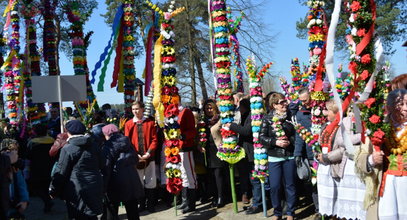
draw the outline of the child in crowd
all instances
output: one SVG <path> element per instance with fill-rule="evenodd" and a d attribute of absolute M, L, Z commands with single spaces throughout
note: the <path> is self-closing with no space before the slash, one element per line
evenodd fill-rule
<path fill-rule="evenodd" d="M 24 166 L 22 160 L 16 160 L 18 161 L 12 164 L 11 171 L 10 175 L 11 183 L 9 187 L 10 197 L 10 208 L 7 213 L 7 219 L 25 219 L 24 214 L 23 214 L 28 205 L 29 199 L 29 195 L 26 183 L 22 173 Z M 0 147 L 0 153 L 7 153 L 13 151 L 18 152 L 19 145 L 17 141 L 13 139 L 6 138 L 1 142 Z"/>

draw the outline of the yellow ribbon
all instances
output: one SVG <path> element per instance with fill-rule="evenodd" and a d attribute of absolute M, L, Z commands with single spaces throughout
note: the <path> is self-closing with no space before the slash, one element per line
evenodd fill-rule
<path fill-rule="evenodd" d="M 15 55 L 16 57 L 16 51 L 14 50 L 12 50 L 9 55 L 6 59 L 4 63 L 1 68 L 3 71 L 7 66 L 11 65 L 12 59 Z"/>
<path fill-rule="evenodd" d="M 161 82 L 161 59 L 162 43 L 163 35 L 160 35 L 160 36 L 157 40 L 154 47 L 154 58 L 153 79 L 154 77 L 153 84 L 153 100 L 152 102 L 154 107 L 156 111 L 156 120 L 159 126 L 162 127 L 164 126 L 164 107 L 161 102 L 161 87 L 162 89 Z"/>
<path fill-rule="evenodd" d="M 3 16 L 4 18 L 7 14 L 7 13 L 14 9 L 15 5 L 17 2 L 13 0 L 10 0 L 9 3 L 4 11 Z"/>

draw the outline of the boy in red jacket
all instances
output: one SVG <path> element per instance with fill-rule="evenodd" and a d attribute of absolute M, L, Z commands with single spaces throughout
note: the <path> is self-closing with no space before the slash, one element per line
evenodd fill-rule
<path fill-rule="evenodd" d="M 154 158 L 154 154 L 157 147 L 157 135 L 155 123 L 154 119 L 148 118 L 143 117 L 144 109 L 144 103 L 137 101 L 132 104 L 132 112 L 134 116 L 132 120 L 127 121 L 125 125 L 125 136 L 129 137 L 137 153 L 139 158 L 139 162 L 137 166 L 137 170 L 141 180 L 141 182 L 145 189 L 145 194 L 147 198 L 147 208 L 149 212 L 154 212 L 154 196 L 156 185 L 156 175 Z M 140 202 L 139 211 L 145 210 L 145 200 Z"/>

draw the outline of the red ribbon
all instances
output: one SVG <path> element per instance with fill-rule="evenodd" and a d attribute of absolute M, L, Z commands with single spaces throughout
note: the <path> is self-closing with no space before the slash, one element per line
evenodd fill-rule
<path fill-rule="evenodd" d="M 122 17 L 121 27 L 119 27 L 119 32 L 117 45 L 116 50 L 116 55 L 115 59 L 113 75 L 112 74 L 113 79 L 111 84 L 111 88 L 113 88 L 117 86 L 118 81 L 118 77 L 120 70 L 120 64 L 122 57 L 122 51 L 124 36 L 123 38 L 124 33 L 123 24 L 123 19 Z"/>
<path fill-rule="evenodd" d="M 146 48 L 146 53 L 145 72 L 145 82 L 144 95 L 147 96 L 148 96 L 150 90 L 150 86 L 152 79 L 152 47 L 153 41 L 154 27 L 151 27 L 148 34 L 148 38 Z"/>
<path fill-rule="evenodd" d="M 376 16 L 376 5 L 374 1 L 375 0 L 370 0 L 370 3 L 372 11 L 372 17 L 373 23 L 369 29 L 368 33 L 367 33 L 356 47 L 356 55 L 358 55 L 359 56 L 369 43 L 371 41 L 374 31 L 375 22 Z"/>
<path fill-rule="evenodd" d="M 361 79 L 360 75 L 357 79 L 356 76 L 357 72 L 356 71 L 353 73 L 355 77 L 354 85 L 354 87 L 349 94 L 342 104 L 342 112 L 338 112 L 334 121 L 329 125 L 326 128 L 328 132 L 332 132 L 334 128 L 334 127 L 338 125 L 340 120 L 340 114 L 344 114 L 349 106 L 349 105 L 355 94 L 356 90 L 358 87 L 358 83 Z M 374 32 L 375 21 L 376 17 L 376 6 L 374 0 L 370 0 L 370 3 L 372 11 L 372 18 L 373 22 L 368 32 L 363 38 L 360 43 L 356 46 L 356 55 L 359 56 L 363 50 L 364 50 L 371 40 Z M 365 123 L 362 123 L 362 135 L 361 135 L 363 144 L 365 141 L 364 135 L 365 131 Z M 317 85 L 315 85 L 316 89 Z M 323 53 L 325 52 L 324 50 Z M 322 58 L 322 53 L 321 56 Z M 320 64 L 321 66 L 321 61 Z M 319 73 L 319 68 L 318 71 Z"/>
<path fill-rule="evenodd" d="M 324 63 L 326 55 L 326 44 L 324 44 L 324 46 L 322 50 L 322 52 L 319 58 L 319 63 L 316 75 L 316 81 L 314 87 L 314 91 L 322 91 L 323 87 L 323 77 L 322 72 L 324 68 Z M 325 36 L 325 40 L 326 42 L 326 38 Z"/>

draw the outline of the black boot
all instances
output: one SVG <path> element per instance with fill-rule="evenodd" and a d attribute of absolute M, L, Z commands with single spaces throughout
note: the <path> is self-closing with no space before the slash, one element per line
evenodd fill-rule
<path fill-rule="evenodd" d="M 146 210 L 146 197 L 142 197 L 139 201 L 139 204 L 138 209 L 139 213 L 140 213 Z"/>
<path fill-rule="evenodd" d="M 155 190 L 157 189 L 145 189 L 147 201 L 147 210 L 151 213 L 155 212 Z"/>
<path fill-rule="evenodd" d="M 187 207 L 188 203 L 187 205 L 187 188 L 182 188 L 181 192 L 182 202 L 181 204 L 177 206 L 177 209 L 181 210 Z"/>
<path fill-rule="evenodd" d="M 195 211 L 196 207 L 196 190 L 194 189 L 187 189 L 187 205 L 182 211 L 183 214 L 190 212 L 191 212 Z"/>
<path fill-rule="evenodd" d="M 219 196 L 217 203 L 217 208 L 221 208 L 225 206 L 226 202 L 224 198 L 222 197 L 224 196 Z"/>

